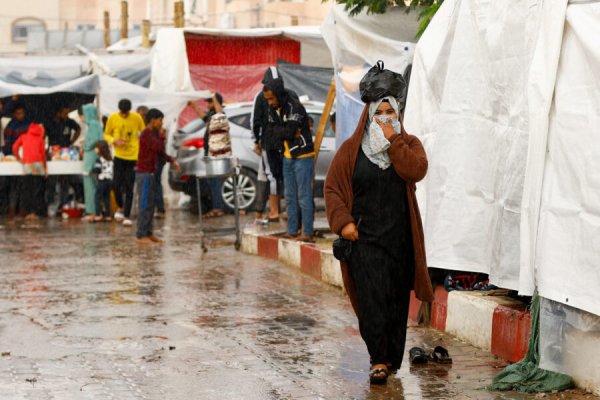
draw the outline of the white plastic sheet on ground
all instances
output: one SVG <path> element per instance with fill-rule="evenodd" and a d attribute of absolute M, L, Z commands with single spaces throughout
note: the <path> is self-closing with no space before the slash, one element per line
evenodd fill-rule
<path fill-rule="evenodd" d="M 445 2 L 417 46 L 409 89 L 405 121 L 407 131 L 420 137 L 424 142 L 430 162 L 428 176 L 418 189 L 423 212 L 428 262 L 431 267 L 489 273 L 492 281 L 500 286 L 517 289 L 519 273 L 519 235 L 520 209 L 528 139 L 527 77 L 537 37 L 540 4 L 531 5 L 527 2 L 457 0 Z"/>

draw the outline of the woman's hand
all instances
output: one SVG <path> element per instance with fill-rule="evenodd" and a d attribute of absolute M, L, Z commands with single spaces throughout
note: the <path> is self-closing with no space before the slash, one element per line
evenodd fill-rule
<path fill-rule="evenodd" d="M 379 118 L 374 118 L 377 123 L 381 128 L 386 139 L 390 140 L 393 136 L 397 134 L 392 125 L 391 121 L 388 118 L 385 123 L 380 120 Z"/>
<path fill-rule="evenodd" d="M 359 235 L 357 227 L 354 223 L 350 223 L 343 227 L 343 228 L 341 232 L 341 235 L 344 239 L 352 241 L 357 241 L 359 237 Z"/>

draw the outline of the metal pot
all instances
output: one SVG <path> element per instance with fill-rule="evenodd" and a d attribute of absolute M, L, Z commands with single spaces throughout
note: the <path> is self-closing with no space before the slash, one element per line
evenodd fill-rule
<path fill-rule="evenodd" d="M 217 176 L 223 176 L 232 175 L 234 171 L 236 165 L 236 161 L 234 157 L 228 156 L 230 157 L 221 157 L 217 158 L 211 157 L 204 157 L 203 160 L 205 164 L 206 168 L 206 177 Z"/>

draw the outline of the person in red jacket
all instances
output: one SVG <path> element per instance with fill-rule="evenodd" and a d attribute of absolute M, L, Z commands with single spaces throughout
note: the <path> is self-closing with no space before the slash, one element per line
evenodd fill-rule
<path fill-rule="evenodd" d="M 139 138 L 139 152 L 136 167 L 136 186 L 138 193 L 138 205 L 137 228 L 136 236 L 139 244 L 159 243 L 163 241 L 152 234 L 152 221 L 154 212 L 156 195 L 155 190 L 155 185 L 156 181 L 154 175 L 157 169 L 158 159 L 162 158 L 168 162 L 177 170 L 179 170 L 179 166 L 173 157 L 168 156 L 165 152 L 163 140 L 159 137 L 162 129 L 164 115 L 159 109 L 150 109 L 147 114 L 146 119 L 147 126 L 141 134 Z"/>
<path fill-rule="evenodd" d="M 26 133 L 20 136 L 14 144 L 12 148 L 13 153 L 19 162 L 23 164 L 24 175 L 25 175 L 22 187 L 22 193 L 21 197 L 26 214 L 26 219 L 37 219 L 36 211 L 39 211 L 43 200 L 42 192 L 44 180 L 47 176 L 47 165 L 44 136 L 44 127 L 38 124 L 31 123 Z"/>

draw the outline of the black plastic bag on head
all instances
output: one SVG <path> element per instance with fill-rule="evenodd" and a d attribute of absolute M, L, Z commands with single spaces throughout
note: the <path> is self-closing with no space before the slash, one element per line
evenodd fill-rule
<path fill-rule="evenodd" d="M 398 101 L 401 109 L 406 101 L 407 84 L 402 75 L 389 70 L 384 69 L 384 63 L 380 59 L 365 75 L 360 82 L 359 87 L 362 102 L 368 103 L 389 96 L 395 97 Z"/>

